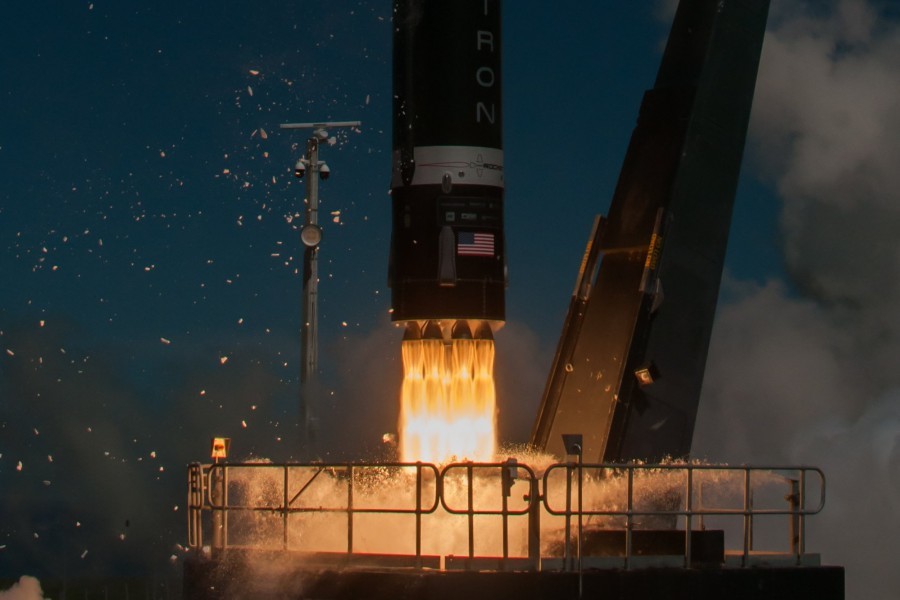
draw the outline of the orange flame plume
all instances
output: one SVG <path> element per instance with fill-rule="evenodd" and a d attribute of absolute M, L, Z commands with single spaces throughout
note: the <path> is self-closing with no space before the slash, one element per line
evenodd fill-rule
<path fill-rule="evenodd" d="M 494 341 L 486 339 L 454 339 L 447 342 L 440 339 L 418 339 L 402 341 L 402 353 L 404 376 L 401 393 L 400 436 L 401 459 L 406 462 L 424 461 L 440 464 L 454 460 L 493 461 L 496 445 L 496 402 L 493 375 Z"/>

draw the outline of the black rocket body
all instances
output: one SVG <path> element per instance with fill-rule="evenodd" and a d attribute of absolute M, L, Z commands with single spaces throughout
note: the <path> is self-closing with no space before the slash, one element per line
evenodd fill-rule
<path fill-rule="evenodd" d="M 393 93 L 392 241 L 389 273 L 394 321 L 487 321 L 496 327 L 505 319 L 506 266 L 503 225 L 504 170 L 502 145 L 500 0 L 394 0 Z"/>

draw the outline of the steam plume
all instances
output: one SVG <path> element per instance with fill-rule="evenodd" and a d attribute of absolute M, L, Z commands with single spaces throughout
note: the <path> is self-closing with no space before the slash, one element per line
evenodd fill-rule
<path fill-rule="evenodd" d="M 900 578 L 893 564 L 900 542 L 882 533 L 900 528 L 900 450 L 900 372 L 896 367 L 900 353 L 900 238 L 900 168 L 900 24 L 887 10 L 865 0 L 823 2 L 773 1 L 770 29 L 765 41 L 751 128 L 751 155 L 782 197 L 779 241 L 790 280 L 752 284 L 728 279 L 725 290 L 737 300 L 720 308 L 713 339 L 694 448 L 701 456 L 743 462 L 785 462 L 818 464 L 827 472 L 830 496 L 824 513 L 812 521 L 812 548 L 822 552 L 826 563 L 846 565 L 848 598 L 890 598 L 900 586 Z"/>

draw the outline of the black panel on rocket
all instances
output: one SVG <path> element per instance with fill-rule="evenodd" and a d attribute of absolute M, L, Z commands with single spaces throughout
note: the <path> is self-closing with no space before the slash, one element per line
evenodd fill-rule
<path fill-rule="evenodd" d="M 500 0 L 394 0 L 394 75 L 392 204 L 393 222 L 389 273 L 394 321 L 452 320 L 465 319 L 498 323 L 505 319 L 504 299 L 506 280 L 503 223 L 504 176 L 503 171 L 501 93 Z"/>

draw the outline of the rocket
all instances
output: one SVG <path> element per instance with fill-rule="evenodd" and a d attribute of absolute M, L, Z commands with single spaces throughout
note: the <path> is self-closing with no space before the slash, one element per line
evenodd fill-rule
<path fill-rule="evenodd" d="M 503 224 L 504 175 L 502 146 L 500 0 L 394 0 L 393 79 L 392 233 L 389 272 L 394 322 L 407 324 L 407 336 L 415 338 L 443 332 L 443 338 L 489 337 L 505 320 L 506 265 Z"/>

